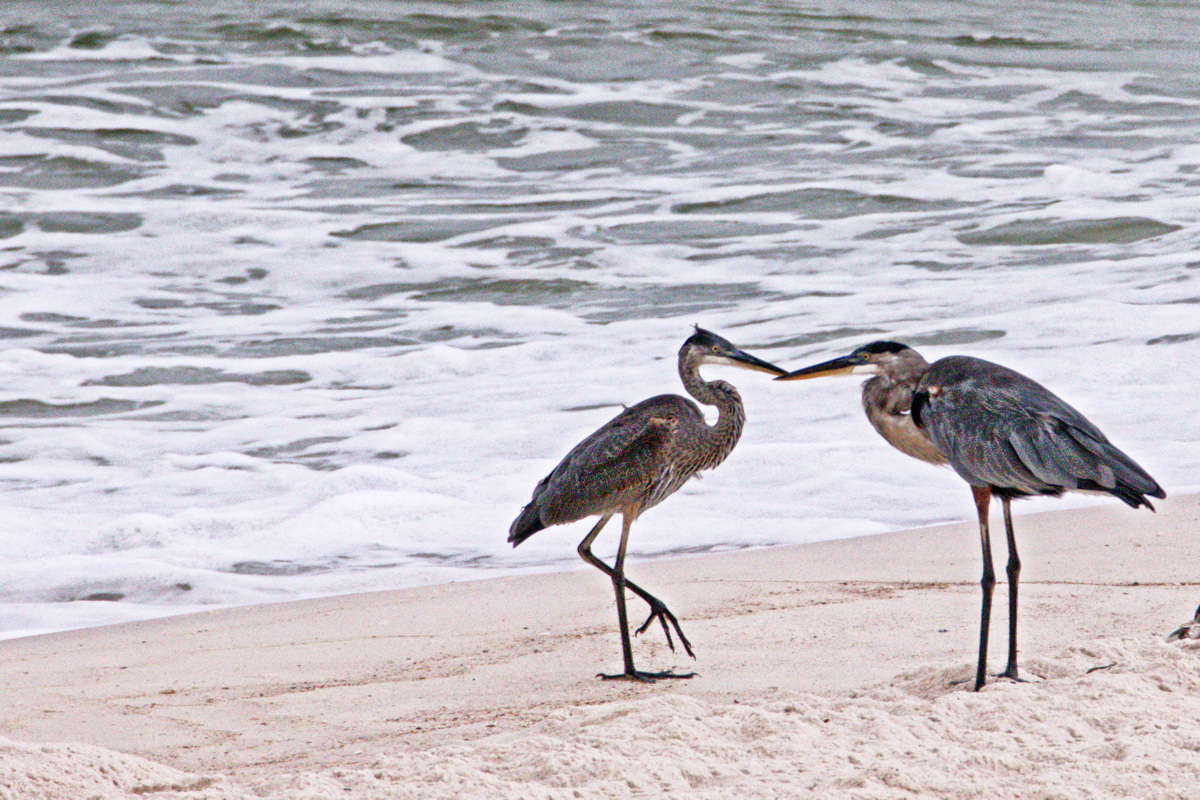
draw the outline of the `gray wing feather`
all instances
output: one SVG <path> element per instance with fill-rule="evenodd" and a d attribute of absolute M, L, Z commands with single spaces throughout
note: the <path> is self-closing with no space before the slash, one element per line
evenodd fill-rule
<path fill-rule="evenodd" d="M 1071 426 L 1069 430 L 1070 435 L 1081 447 L 1100 459 L 1101 473 L 1097 480 L 1105 489 L 1114 485 L 1118 488 L 1124 486 L 1138 493 L 1158 497 L 1165 497 L 1165 493 L 1153 478 L 1129 456 L 1117 448 L 1092 426 L 1088 429 L 1082 429 Z"/>
<path fill-rule="evenodd" d="M 1025 494 L 1058 494 L 1065 490 L 1098 490 L 1111 492 L 1127 502 L 1144 494 L 1163 496 L 1160 486 L 1138 465 L 1109 441 L 1102 432 L 1079 412 L 1037 382 L 999 365 L 969 357 L 953 356 L 934 363 L 922 379 L 917 391 L 926 390 L 930 396 L 921 416 L 925 432 L 939 449 L 946 453 L 957 472 L 970 483 L 1008 489 Z"/>

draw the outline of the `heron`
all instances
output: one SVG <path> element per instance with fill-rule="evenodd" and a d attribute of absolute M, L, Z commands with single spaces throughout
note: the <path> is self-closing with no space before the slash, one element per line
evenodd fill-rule
<path fill-rule="evenodd" d="M 1180 640 L 1193 639 L 1200 639 L 1200 607 L 1198 607 L 1192 620 L 1180 626 L 1166 636 L 1168 642 Z"/>
<path fill-rule="evenodd" d="M 877 341 L 861 346 L 844 356 L 780 375 L 776 380 L 800 380 L 835 374 L 862 373 L 874 375 L 863 383 L 862 402 L 869 421 L 883 438 L 906 455 L 936 465 L 948 465 L 970 485 L 978 516 L 983 558 L 981 625 L 975 691 L 985 686 L 989 623 L 995 579 L 988 522 L 991 497 L 1001 498 L 1008 549 L 1009 627 L 1007 668 L 1000 676 L 1017 680 L 1017 611 L 1020 564 L 1009 505 L 1013 499 L 1042 495 L 1058 497 L 1067 491 L 1110 493 L 1135 509 L 1143 505 L 1154 511 L 1148 497 L 1165 498 L 1165 491 L 1140 465 L 1112 444 L 1094 424 L 1044 386 L 1012 369 L 978 358 L 954 355 L 929 363 L 911 347 L 894 341 Z"/>
<path fill-rule="evenodd" d="M 679 395 L 661 394 L 627 408 L 573 448 L 535 488 L 531 499 L 510 527 L 508 540 L 515 547 L 541 529 L 599 515 L 599 520 L 576 548 L 584 561 L 609 575 L 615 591 L 624 667 L 623 674 L 599 674 L 601 678 L 651 682 L 665 678 L 692 678 L 696 673 L 648 672 L 635 669 L 627 618 L 626 588 L 650 605 L 650 615 L 636 633 L 644 633 L 656 619 L 661 623 L 669 647 L 673 652 L 672 627 L 689 656 L 696 657 L 674 614 L 660 600 L 625 577 L 624 566 L 630 528 L 639 515 L 676 491 L 690 478 L 723 462 L 740 439 L 745 420 L 744 406 L 736 388 L 723 380 L 705 381 L 698 371 L 705 364 L 721 364 L 782 375 L 786 371 L 742 350 L 720 336 L 697 327 L 678 353 L 678 371 L 686 391 L 700 403 L 718 407 L 718 421 L 710 427 L 697 404 Z M 619 512 L 622 516 L 622 532 L 615 560 L 611 567 L 593 554 L 590 547 L 608 521 Z"/>

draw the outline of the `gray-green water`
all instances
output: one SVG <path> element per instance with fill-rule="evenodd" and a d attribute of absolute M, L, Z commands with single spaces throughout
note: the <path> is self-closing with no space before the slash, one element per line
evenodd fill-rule
<path fill-rule="evenodd" d="M 794 365 L 882 337 L 904 340 L 933 356 L 965 351 L 1017 366 L 1067 396 L 1173 491 L 1197 485 L 1196 363 L 1200 132 L 1200 7 L 1190 4 L 936 2 L 772 3 L 464 2 L 439 3 L 7 2 L 0 16 L 0 490 L 10 521 L 0 539 L 0 631 L 50 629 L 199 607 L 573 565 L 579 530 L 555 530 L 513 553 L 503 545 L 508 523 L 546 468 L 623 404 L 678 387 L 673 354 L 697 321 L 776 361 Z M 639 555 L 679 553 L 856 535 L 969 514 L 959 482 L 888 451 L 863 422 L 853 384 L 801 387 L 736 379 L 751 414 L 746 437 L 727 465 L 647 515 L 632 545 Z"/>

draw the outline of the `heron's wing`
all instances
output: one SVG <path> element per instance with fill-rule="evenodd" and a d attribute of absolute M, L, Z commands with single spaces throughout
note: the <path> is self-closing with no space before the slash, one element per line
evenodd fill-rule
<path fill-rule="evenodd" d="M 679 426 L 692 417 L 703 419 L 693 403 L 675 395 L 663 395 L 642 402 L 625 410 L 577 445 L 535 489 L 529 508 L 535 509 L 543 526 L 570 522 L 595 514 L 612 513 L 638 501 L 665 467 L 671 440 Z"/>
<path fill-rule="evenodd" d="M 943 393 L 939 397 L 931 398 L 921 412 L 923 429 L 939 451 L 943 453 L 958 474 L 972 485 L 1006 487 L 1029 493 L 1040 493 L 1053 488 L 1039 479 L 1027 466 L 1010 442 L 1006 423 L 973 407 L 969 392 Z"/>
<path fill-rule="evenodd" d="M 935 363 L 922 379 L 917 391 L 927 391 L 928 399 L 921 413 L 923 428 L 963 478 L 976 485 L 989 485 L 1026 494 L 1058 494 L 1067 489 L 1108 491 L 1135 506 L 1146 502 L 1140 495 L 1163 496 L 1161 488 L 1140 466 L 1109 442 L 1102 432 L 1078 411 L 1037 382 L 1001 366 L 969 357 L 951 357 Z"/>
<path fill-rule="evenodd" d="M 1063 434 L 1090 459 L 1091 470 L 1076 473 L 1078 489 L 1103 491 L 1113 494 L 1132 506 L 1150 505 L 1143 496 L 1165 497 L 1165 493 L 1159 484 L 1139 465 L 1131 458 L 1112 444 L 1096 427 L 1084 419 L 1085 427 L 1065 420 L 1060 423 Z"/>

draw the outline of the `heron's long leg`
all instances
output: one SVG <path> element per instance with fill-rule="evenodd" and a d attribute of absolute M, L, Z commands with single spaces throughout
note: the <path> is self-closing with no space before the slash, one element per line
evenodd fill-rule
<path fill-rule="evenodd" d="M 676 617 L 663 602 L 629 580 L 624 580 L 625 587 L 632 591 L 650 606 L 651 613 L 641 627 L 636 630 L 635 635 L 645 632 L 656 618 L 661 623 L 670 649 L 675 650 L 668 622 L 673 626 L 686 652 L 690 657 L 695 658 L 690 642 L 684 634 Z M 589 548 L 605 524 L 611 518 L 611 514 L 603 517 L 579 545 L 578 554 L 588 563 L 606 573 L 610 578 L 614 578 L 614 570 L 593 554 Z"/>
<path fill-rule="evenodd" d="M 1009 587 L 1009 641 L 1007 666 L 1003 676 L 1018 681 L 1017 652 L 1017 622 L 1018 588 L 1021 566 L 1018 554 L 1012 522 L 1010 506 L 1011 500 L 1007 497 L 1001 497 L 1005 521 L 1009 558 L 1006 569 Z"/>
<path fill-rule="evenodd" d="M 979 653 L 977 667 L 975 691 L 979 691 L 986 683 L 986 668 L 988 640 L 993 589 L 996 582 L 992 558 L 988 521 L 988 512 L 991 494 L 990 487 L 982 487 L 972 486 L 972 491 L 977 508 L 980 530 L 983 560 L 983 573 L 981 584 L 983 592 L 981 616 Z"/>
<path fill-rule="evenodd" d="M 577 551 L 584 560 L 602 570 L 611 577 L 613 571 L 609 567 L 592 554 L 590 548 L 595 539 L 613 515 L 611 513 L 602 516 L 596 524 L 578 546 Z"/>
<path fill-rule="evenodd" d="M 624 673 L 611 675 L 601 674 L 600 677 L 607 679 L 629 679 L 643 681 L 652 681 L 663 678 L 693 678 L 695 673 L 679 674 L 667 671 L 661 672 L 641 672 L 635 669 L 633 662 L 626 607 L 625 588 L 633 586 L 624 579 L 624 563 L 630 529 L 635 514 L 624 514 L 622 534 L 614 567 L 610 568 L 595 558 L 595 563 L 611 576 L 616 598 L 624 664 Z M 592 564 L 590 545 L 603 525 L 611 515 L 603 518 L 581 543 L 579 549 L 581 555 Z"/>
<path fill-rule="evenodd" d="M 616 597 L 624 667 L 624 676 L 636 678 L 638 674 L 634 666 L 627 616 L 625 595 L 624 562 L 629 531 L 631 527 L 631 515 L 625 515 L 623 519 L 623 525 L 622 534 L 612 574 L 612 580 Z M 603 676 L 607 678 L 615 676 Z"/>

